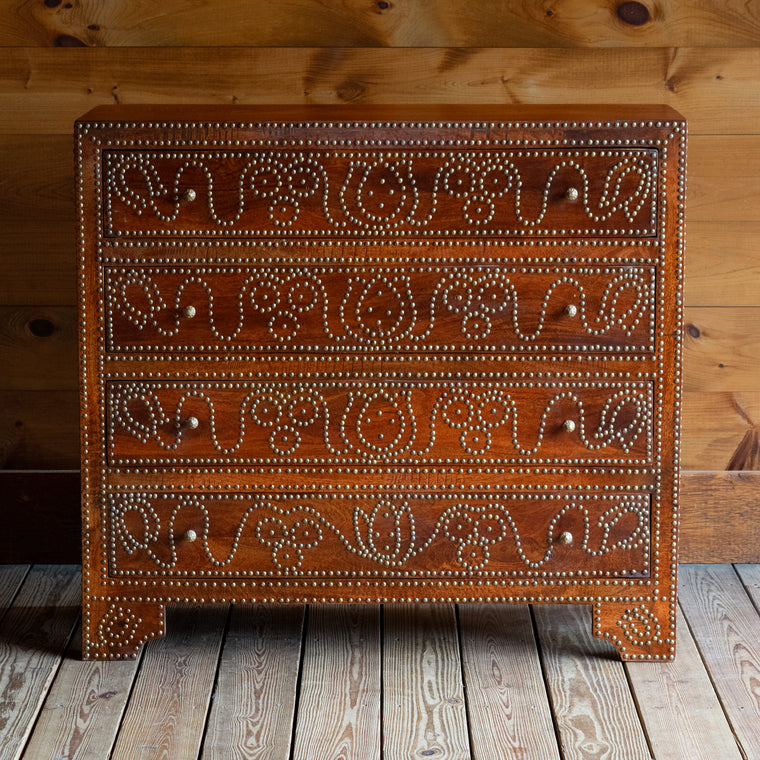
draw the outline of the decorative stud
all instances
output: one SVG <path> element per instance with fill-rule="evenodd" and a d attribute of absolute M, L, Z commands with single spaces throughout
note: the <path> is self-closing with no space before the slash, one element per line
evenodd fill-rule
<path fill-rule="evenodd" d="M 569 187 L 565 193 L 565 197 L 568 201 L 573 202 L 577 201 L 579 197 L 579 193 L 578 189 L 574 187 Z"/>

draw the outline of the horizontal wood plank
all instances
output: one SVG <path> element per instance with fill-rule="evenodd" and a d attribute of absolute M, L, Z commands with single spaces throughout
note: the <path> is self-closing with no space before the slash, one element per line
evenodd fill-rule
<path fill-rule="evenodd" d="M 760 515 L 757 510 L 757 495 L 760 491 L 760 472 L 701 472 L 685 471 L 681 477 L 681 502 L 680 559 L 686 563 L 760 562 Z M 0 501 L 0 516 L 9 529 L 0 535 L 0 556 L 10 562 L 78 562 L 80 555 L 79 496 L 79 472 L 0 471 L 0 492 L 11 497 Z M 38 529 L 39 525 L 50 526 L 42 534 Z"/>
<path fill-rule="evenodd" d="M 684 353 L 684 390 L 692 392 L 711 392 L 752 393 L 758 389 L 760 374 L 760 307 L 688 307 L 685 312 Z"/>
<path fill-rule="evenodd" d="M 679 595 L 683 610 L 734 733 L 739 742 L 746 760 L 758 760 L 760 753 L 757 728 L 760 724 L 760 639 L 760 617 L 732 567 L 724 565 L 683 565 L 679 570 Z"/>
<path fill-rule="evenodd" d="M 760 238 L 760 221 L 741 222 L 691 221 L 686 230 L 686 255 L 685 302 L 688 307 L 760 306 L 760 259 L 757 242 Z"/>
<path fill-rule="evenodd" d="M 80 586 L 80 569 L 76 566 L 39 565 L 32 568 L 25 580 L 13 605 L 0 624 L 0 736 L 0 760 L 15 760 L 19 757 L 60 663 L 61 658 L 76 625 L 81 597 Z"/>
<path fill-rule="evenodd" d="M 236 47 L 214 48 L 76 48 L 62 52 L 45 48 L 8 48 L 0 68 L 0 93 L 5 107 L 0 111 L 0 134 L 31 133 L 70 134 L 74 120 L 92 107 L 116 102 L 131 103 L 303 104 L 432 103 L 506 104 L 519 103 L 662 103 L 673 106 L 689 119 L 691 134 L 756 134 L 760 117 L 760 47 L 705 48 L 671 47 L 646 49 L 618 48 L 555 50 L 523 44 L 520 48 L 405 48 L 398 50 L 375 48 L 264 48 Z"/>
<path fill-rule="evenodd" d="M 720 703 L 682 614 L 679 609 L 677 628 L 677 657 L 672 661 L 647 663 L 641 662 L 628 662 L 624 663 L 640 715 L 656 760 L 743 760 L 729 725 L 722 711 Z"/>
<path fill-rule="evenodd" d="M 760 198 L 757 191 L 760 186 L 760 142 L 755 134 L 741 135 L 694 135 L 689 139 L 688 158 L 688 179 L 686 213 L 686 225 L 699 221 L 736 222 L 756 222 L 760 220 Z"/>
<path fill-rule="evenodd" d="M 685 392 L 683 402 L 683 418 L 681 466 L 685 470 L 691 470 L 760 469 L 753 465 L 752 448 L 748 449 L 746 457 L 742 455 L 747 448 L 748 436 L 752 436 L 760 419 L 760 390 L 746 392 Z"/>
<path fill-rule="evenodd" d="M 0 390 L 0 468 L 13 469 L 71 469 L 79 467 L 79 397 L 77 391 L 8 391 Z"/>
<path fill-rule="evenodd" d="M 72 469 L 79 466 L 79 434 L 78 395 L 76 391 L 0 391 L 0 463 L 5 462 L 6 469 Z M 737 392 L 688 392 L 684 393 L 681 464 L 684 470 L 746 470 L 760 469 L 752 440 L 760 415 L 760 390 Z"/>
<path fill-rule="evenodd" d="M 0 471 L 0 523 L 8 527 L 0 533 L 0 558 L 7 563 L 35 562 L 54 563 L 79 563 L 81 558 L 80 475 L 79 469 L 71 471 Z"/>
<path fill-rule="evenodd" d="M 760 491 L 760 472 L 683 472 L 681 478 L 681 510 L 679 556 L 682 563 L 693 563 L 760 562 L 760 511 L 756 508 Z"/>
<path fill-rule="evenodd" d="M 164 0 L 160 14 L 147 2 L 120 3 L 91 0 L 65 5 L 59 0 L 31 4 L 15 0 L 8 5 L 0 30 L 0 45 L 97 46 L 299 45 L 322 46 L 348 45 L 357 46 L 488 46 L 597 47 L 621 46 L 756 45 L 760 40 L 760 20 L 753 4 L 712 0 L 684 6 L 673 0 L 667 0 L 654 7 L 646 3 L 618 10 L 618 4 L 609 0 L 570 0 L 553 6 L 522 2 L 463 5 L 449 0 L 418 0 L 414 3 L 388 2 L 345 3 L 340 0 L 281 0 L 274 5 L 264 0 L 184 3 L 179 0 Z"/>
<path fill-rule="evenodd" d="M 7 307 L 0 306 L 0 365 L 3 369 L 0 375 L 0 387 L 4 390 L 71 390 L 77 388 L 77 313 L 75 308 L 35 306 Z"/>
<path fill-rule="evenodd" d="M 76 361 L 77 349 L 77 314 L 73 307 L 0 307 L 0 362 L 5 368 L 0 383 L 1 390 L 75 390 L 78 386 Z M 685 352 L 685 390 L 692 392 L 752 392 L 757 386 L 757 379 L 760 375 L 760 307 L 689 307 L 686 311 Z"/>

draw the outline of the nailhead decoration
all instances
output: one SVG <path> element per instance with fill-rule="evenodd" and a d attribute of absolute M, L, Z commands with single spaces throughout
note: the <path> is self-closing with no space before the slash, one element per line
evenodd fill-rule
<path fill-rule="evenodd" d="M 624 659 L 668 659 L 675 649 L 679 444 L 686 126 L 679 119 L 610 118 L 474 121 L 366 119 L 309 119 L 305 109 L 291 121 L 245 117 L 246 108 L 221 110 L 218 121 L 173 118 L 80 120 L 76 132 L 83 514 L 83 656 L 133 658 L 144 641 L 162 635 L 166 603 L 388 603 L 407 602 L 576 603 L 593 605 L 593 633 L 614 643 Z"/>

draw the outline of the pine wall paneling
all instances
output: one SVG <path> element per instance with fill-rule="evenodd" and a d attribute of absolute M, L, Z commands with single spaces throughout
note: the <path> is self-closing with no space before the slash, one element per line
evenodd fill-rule
<path fill-rule="evenodd" d="M 760 2 L 645 0 L 644 24 L 625 23 L 615 10 L 621 4 L 592 0 L 458 3 L 431 0 L 374 2 L 297 0 L 237 2 L 162 2 L 160 15 L 148 0 L 120 3 L 109 0 L 8 0 L 0 27 L 0 466 L 0 513 L 13 529 L 0 536 L 0 561 L 76 561 L 78 554 L 78 437 L 72 127 L 75 118 L 97 104 L 118 102 L 229 103 L 360 103 L 664 102 L 680 110 L 690 121 L 683 479 L 682 558 L 688 561 L 760 561 L 760 337 Z M 54 527 L 55 540 L 39 540 L 39 525 Z"/>

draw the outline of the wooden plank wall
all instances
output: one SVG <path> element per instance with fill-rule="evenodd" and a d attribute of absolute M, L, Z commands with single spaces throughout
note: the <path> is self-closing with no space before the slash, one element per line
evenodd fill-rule
<path fill-rule="evenodd" d="M 76 314 L 72 150 L 72 121 L 92 106 L 105 103 L 576 103 L 667 102 L 690 120 L 686 350 L 682 556 L 686 561 L 760 562 L 760 242 L 760 0 L 542 0 L 462 2 L 451 0 L 163 0 L 158 4 L 145 0 L 3 0 L 0 4 L 0 469 L 0 513 L 7 528 L 0 542 L 0 561 L 63 561 L 77 557 L 77 467 Z"/>

